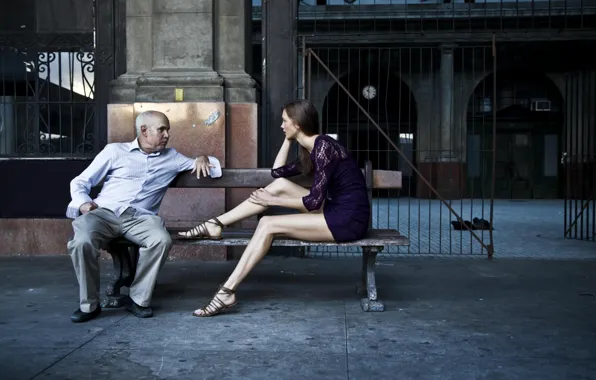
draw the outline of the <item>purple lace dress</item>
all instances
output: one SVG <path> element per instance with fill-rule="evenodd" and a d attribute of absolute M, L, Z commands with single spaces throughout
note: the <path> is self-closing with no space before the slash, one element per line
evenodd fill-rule
<path fill-rule="evenodd" d="M 313 164 L 314 178 L 312 187 L 309 194 L 303 197 L 303 204 L 307 210 L 312 211 L 319 209 L 324 203 L 323 213 L 328 226 L 336 242 L 343 242 L 361 239 L 366 235 L 369 223 L 370 209 L 364 176 L 356 161 L 351 157 L 344 146 L 329 136 L 319 135 L 315 141 L 314 147 L 310 155 Z M 297 161 L 271 171 L 274 178 L 295 176 L 301 174 L 300 165 Z"/>

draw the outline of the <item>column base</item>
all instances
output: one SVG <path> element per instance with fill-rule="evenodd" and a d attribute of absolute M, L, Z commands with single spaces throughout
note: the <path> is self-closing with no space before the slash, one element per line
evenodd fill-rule
<path fill-rule="evenodd" d="M 133 103 L 136 99 L 137 81 L 140 75 L 141 74 L 130 73 L 126 73 L 114 80 L 110 84 L 110 103 Z"/>
<path fill-rule="evenodd" d="M 227 72 L 223 71 L 219 73 L 223 77 L 225 90 L 225 99 L 226 103 L 256 103 L 256 81 L 244 71 L 234 72 Z"/>
<path fill-rule="evenodd" d="M 177 102 L 181 101 L 188 102 L 216 101 L 220 102 L 224 100 L 224 79 L 213 71 L 153 71 L 141 74 L 127 73 L 112 82 L 111 103 L 158 102 Z M 177 88 L 182 90 L 182 98 L 177 98 L 176 93 Z"/>
<path fill-rule="evenodd" d="M 137 82 L 138 87 L 136 97 L 137 102 L 174 102 L 178 101 L 191 102 L 214 101 L 224 101 L 223 80 L 216 72 L 210 71 L 200 71 L 194 72 L 182 71 L 178 72 L 168 71 L 153 71 L 140 76 Z M 176 89 L 182 89 L 182 98 L 176 98 Z"/>
<path fill-rule="evenodd" d="M 444 199 L 461 199 L 465 194 L 465 164 L 460 162 L 427 162 L 418 164 L 418 168 L 423 175 Z M 419 178 L 417 178 L 417 197 L 425 199 L 437 199 L 436 194 Z"/>

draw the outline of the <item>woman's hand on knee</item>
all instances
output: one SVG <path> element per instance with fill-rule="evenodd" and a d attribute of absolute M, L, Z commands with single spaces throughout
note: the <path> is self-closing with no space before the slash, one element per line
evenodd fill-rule
<path fill-rule="evenodd" d="M 252 192 L 248 200 L 252 203 L 262 206 L 267 207 L 275 205 L 275 201 L 277 197 L 268 192 L 266 189 L 261 188 L 253 192 Z"/>

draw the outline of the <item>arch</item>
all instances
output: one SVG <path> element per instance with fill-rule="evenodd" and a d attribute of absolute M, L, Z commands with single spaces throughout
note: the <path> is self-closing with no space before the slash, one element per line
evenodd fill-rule
<path fill-rule="evenodd" d="M 481 190 L 486 195 L 490 185 L 484 178 L 491 178 L 493 157 L 492 146 L 496 146 L 494 156 L 496 172 L 495 198 L 556 198 L 561 195 L 562 185 L 562 178 L 558 164 L 562 145 L 565 106 L 564 99 L 559 87 L 548 74 L 519 68 L 509 67 L 496 71 L 496 89 L 494 83 L 494 71 L 476 79 L 466 106 L 466 124 L 467 178 L 471 196 L 479 196 Z M 493 111 L 496 115 L 495 133 L 493 137 Z"/>
<path fill-rule="evenodd" d="M 374 71 L 364 68 L 357 68 L 340 76 L 340 82 L 370 115 L 375 121 L 400 148 L 413 164 L 415 160 L 415 143 L 417 124 L 417 107 L 414 95 L 405 80 L 389 69 Z M 321 111 L 323 133 L 335 135 L 354 155 L 362 166 L 365 160 L 371 160 L 376 169 L 399 170 L 403 171 L 404 190 L 401 194 L 408 194 L 408 189 L 414 194 L 414 181 L 409 181 L 415 174 L 370 121 L 338 84 L 334 83 L 326 94 Z M 368 100 L 363 91 L 366 86 L 374 87 L 374 96 Z"/>
<path fill-rule="evenodd" d="M 509 65 L 500 67 L 497 71 L 497 86 L 503 75 L 509 79 L 517 75 L 522 81 L 530 78 L 534 80 L 534 82 L 545 82 L 550 91 L 556 94 L 557 92 L 561 100 L 564 100 L 564 85 L 558 81 L 554 74 L 551 73 L 532 71 L 516 66 Z M 467 87 L 464 97 L 469 99 L 473 94 L 477 92 L 481 85 L 485 82 L 492 88 L 492 81 L 494 70 L 484 72 L 480 72 L 472 78 L 472 86 Z M 467 105 L 471 104 L 469 101 Z M 465 111 L 467 113 L 467 107 Z"/>

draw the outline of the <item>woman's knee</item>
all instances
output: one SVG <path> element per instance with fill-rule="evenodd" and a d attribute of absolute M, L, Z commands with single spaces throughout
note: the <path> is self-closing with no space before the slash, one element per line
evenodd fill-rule
<path fill-rule="evenodd" d="M 260 218 L 257 228 L 257 231 L 268 233 L 273 233 L 273 231 L 275 223 L 276 216 L 264 216 Z"/>
<path fill-rule="evenodd" d="M 279 195 L 283 194 L 288 185 L 291 181 L 285 178 L 277 178 L 267 186 L 266 189 L 268 192 L 274 195 Z"/>

